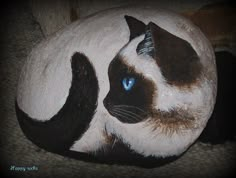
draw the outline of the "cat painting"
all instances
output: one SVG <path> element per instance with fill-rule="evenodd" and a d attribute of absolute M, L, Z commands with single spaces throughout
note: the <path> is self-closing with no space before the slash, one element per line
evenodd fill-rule
<path fill-rule="evenodd" d="M 72 24 L 41 43 L 31 52 L 24 66 L 19 80 L 18 91 L 16 99 L 16 111 L 19 124 L 27 138 L 40 147 L 48 151 L 80 159 L 96 160 L 100 162 L 105 162 L 146 164 L 146 160 L 154 164 L 162 161 L 174 159 L 186 151 L 194 142 L 202 132 L 212 112 L 215 102 L 217 78 L 213 51 L 208 41 L 198 28 L 182 17 L 171 12 L 160 9 L 146 8 L 119 8 L 102 12 L 88 18 Z"/>

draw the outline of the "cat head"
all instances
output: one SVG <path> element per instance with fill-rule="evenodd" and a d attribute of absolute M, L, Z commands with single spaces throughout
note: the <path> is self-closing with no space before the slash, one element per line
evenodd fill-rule
<path fill-rule="evenodd" d="M 152 22 L 149 22 L 147 25 L 133 17 L 129 16 L 125 16 L 125 18 L 130 30 L 130 35 L 129 42 L 124 46 L 110 63 L 108 72 L 110 84 L 110 90 L 105 99 L 104 100 L 104 105 L 110 114 L 114 116 L 124 123 L 136 123 L 151 117 L 160 110 L 164 112 L 175 110 L 176 99 L 174 95 L 179 95 L 174 91 L 170 91 L 176 88 L 180 90 L 191 89 L 192 86 L 196 85 L 201 75 L 201 64 L 198 55 L 188 42 L 168 32 Z"/>

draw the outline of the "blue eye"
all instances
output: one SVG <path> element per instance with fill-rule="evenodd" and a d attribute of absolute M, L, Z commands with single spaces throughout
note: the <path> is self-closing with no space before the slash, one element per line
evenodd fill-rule
<path fill-rule="evenodd" d="M 133 86 L 135 83 L 135 78 L 131 77 L 127 77 L 123 78 L 122 82 L 123 88 L 127 91 L 131 90 Z"/>

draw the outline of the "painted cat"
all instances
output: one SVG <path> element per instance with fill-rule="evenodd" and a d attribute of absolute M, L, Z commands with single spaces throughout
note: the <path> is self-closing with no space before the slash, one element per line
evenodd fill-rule
<path fill-rule="evenodd" d="M 102 13 L 89 18 L 86 27 L 86 20 L 78 24 L 71 24 L 70 33 L 66 31 L 58 32 L 52 39 L 40 44 L 38 48 L 33 51 L 24 67 L 20 78 L 16 103 L 16 112 L 21 127 L 26 136 L 35 144 L 49 151 L 81 159 L 91 157 L 102 162 L 131 162 L 137 159 L 150 159 L 155 161 L 176 157 L 185 151 L 197 138 L 201 133 L 207 122 L 214 106 L 216 81 L 214 55 L 210 46 L 204 36 L 187 21 L 182 22 L 180 17 L 176 20 L 176 15 L 163 11 L 158 12 L 155 18 L 163 19 L 159 21 L 146 18 L 151 16 L 156 10 L 142 9 L 143 17 L 142 21 L 138 18 L 140 10 L 134 9 L 126 9 L 118 9 Z M 84 39 L 84 32 L 89 29 L 93 29 L 89 25 L 99 26 L 103 21 L 103 33 L 107 33 L 107 38 L 91 30 L 86 33 L 91 39 L 95 39 L 92 43 L 88 41 L 77 45 L 76 39 Z M 169 31 L 172 27 L 183 30 L 182 38 Z M 170 26 L 165 29 L 165 23 L 161 23 L 166 15 L 174 19 L 169 22 Z M 61 49 L 68 51 L 61 53 L 58 46 L 54 49 L 50 46 L 63 45 Z M 196 37 L 200 37 L 195 44 L 190 44 Z M 105 56 L 108 60 L 101 59 L 103 51 Z M 108 42 L 112 38 L 118 39 L 112 43 Z M 79 35 L 74 35 L 76 31 L 80 31 Z M 98 51 L 91 52 L 90 48 Z M 55 60 L 48 60 L 54 56 Z M 177 21 L 176 25 L 172 21 Z"/>

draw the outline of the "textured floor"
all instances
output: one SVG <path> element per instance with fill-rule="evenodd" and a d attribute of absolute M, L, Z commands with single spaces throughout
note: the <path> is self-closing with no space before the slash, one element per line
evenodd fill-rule
<path fill-rule="evenodd" d="M 6 175 L 38 177 L 53 177 L 58 176 L 75 177 L 114 177 L 112 178 L 120 177 L 124 178 L 133 177 L 156 177 L 160 176 L 175 177 L 208 177 L 225 176 L 232 173 L 236 160 L 236 143 L 227 143 L 223 145 L 212 146 L 207 144 L 197 143 L 190 148 L 185 155 L 176 161 L 163 167 L 148 169 L 132 166 L 110 165 L 105 165 L 85 162 L 71 159 L 47 152 L 37 147 L 25 138 L 20 128 L 15 115 L 14 102 L 18 77 L 22 66 L 26 58 L 27 54 L 32 48 L 36 44 L 43 38 L 39 25 L 34 20 L 28 8 L 24 4 L 15 6 L 5 7 L 5 12 L 2 17 L 0 30 L 1 34 L 0 43 L 1 47 L 0 60 L 0 145 L 0 175 Z M 10 170 L 11 166 L 26 167 L 30 167 L 35 166 L 39 170 L 23 171 Z"/>

